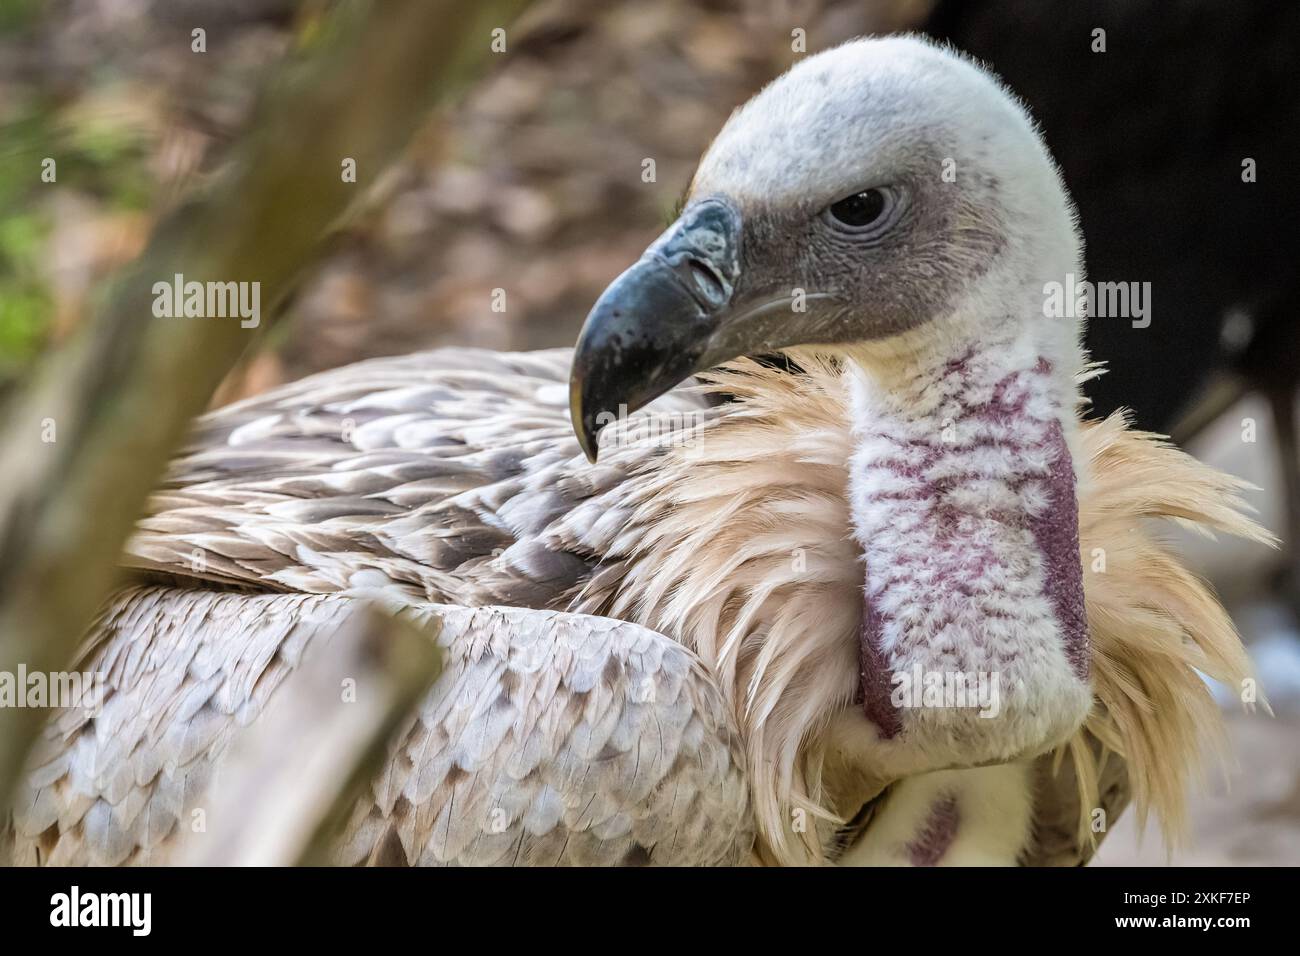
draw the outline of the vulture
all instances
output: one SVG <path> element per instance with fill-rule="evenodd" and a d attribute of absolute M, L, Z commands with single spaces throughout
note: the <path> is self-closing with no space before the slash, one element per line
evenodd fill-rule
<path fill-rule="evenodd" d="M 352 607 L 377 600 L 416 621 L 440 620 L 446 669 L 390 743 L 385 764 L 347 818 L 332 852 L 339 865 L 1007 865 L 1081 865 L 1129 802 L 1174 835 L 1185 822 L 1185 796 L 1221 726 L 1203 674 L 1234 685 L 1249 678 L 1249 660 L 1218 600 L 1161 541 L 1160 523 L 1271 541 L 1248 517 L 1241 484 L 1114 416 L 1088 420 L 1080 384 L 1095 373 L 1081 346 L 1083 316 L 1044 307 L 1049 287 L 1085 273 L 1074 208 L 1028 113 L 995 77 L 958 52 L 905 36 L 857 40 L 803 60 L 732 115 L 702 158 L 679 217 L 594 303 L 575 348 L 513 355 L 459 348 L 371 360 L 310 377 L 206 414 L 151 501 L 123 557 L 133 579 L 109 599 L 86 636 L 81 666 L 106 675 L 102 710 L 58 712 L 37 745 L 2 842 L 14 863 L 119 865 L 173 862 L 227 755 L 307 654 L 329 654 L 329 637 Z"/>

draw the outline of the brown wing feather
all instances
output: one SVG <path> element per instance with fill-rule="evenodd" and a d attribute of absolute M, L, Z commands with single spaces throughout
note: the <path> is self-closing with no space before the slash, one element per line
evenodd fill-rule
<path fill-rule="evenodd" d="M 327 372 L 216 411 L 199 421 L 190 447 L 177 458 L 127 549 L 126 564 L 141 570 L 286 591 L 328 592 L 380 583 L 398 587 L 416 599 L 474 606 L 490 604 L 558 608 L 599 558 L 557 526 L 581 503 L 594 502 L 594 514 L 618 511 L 618 487 L 639 459 L 622 456 L 620 465 L 589 466 L 579 451 L 568 417 L 568 349 L 514 355 L 462 348 L 367 361 Z M 679 391 L 657 402 L 660 408 L 700 408 L 703 400 Z"/>

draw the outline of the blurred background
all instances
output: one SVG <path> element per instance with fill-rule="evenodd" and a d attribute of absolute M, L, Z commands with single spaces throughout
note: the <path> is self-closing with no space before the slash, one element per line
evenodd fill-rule
<path fill-rule="evenodd" d="M 944 39 L 994 66 L 1037 117 L 1079 207 L 1091 279 L 1151 283 L 1151 325 L 1135 329 L 1127 319 L 1096 320 L 1088 346 L 1112 370 L 1088 390 L 1097 412 L 1129 406 L 1142 427 L 1173 435 L 1196 455 L 1259 486 L 1250 497 L 1265 524 L 1287 540 L 1300 536 L 1300 462 L 1295 435 L 1300 326 L 1289 310 L 1300 297 L 1300 5 L 1286 0 L 942 0 L 660 0 L 654 3 L 541 0 L 508 33 L 507 51 L 450 107 L 431 116 L 408 150 L 386 170 L 362 170 L 363 206 L 302 283 L 287 310 L 220 388 L 218 404 L 357 359 L 451 344 L 519 350 L 571 344 L 592 301 L 668 222 L 701 153 L 732 109 L 799 58 L 857 35 L 914 29 Z M 92 314 L 114 269 L 140 253 L 155 222 L 220 168 L 276 62 L 312 37 L 331 2 L 311 0 L 0 0 L 0 394 Z M 1098 863 L 1269 864 L 1300 862 L 1300 573 L 1290 553 L 1191 539 L 1178 542 L 1219 589 L 1248 641 L 1275 715 L 1243 715 L 1223 690 L 1236 765 L 1197 794 L 1191 842 L 1170 852 L 1153 826 L 1141 839 L 1130 814 L 1104 844 Z M 57 182 L 40 181 L 40 160 L 59 156 Z M 193 28 L 206 30 L 206 54 L 191 51 Z M 507 290 L 506 312 L 491 309 L 496 288 Z"/>

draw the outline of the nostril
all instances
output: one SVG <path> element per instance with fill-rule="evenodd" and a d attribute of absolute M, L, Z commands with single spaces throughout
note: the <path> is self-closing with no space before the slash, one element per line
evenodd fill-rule
<path fill-rule="evenodd" d="M 688 264 L 691 277 L 700 293 L 709 304 L 715 307 L 720 306 L 726 302 L 728 297 L 726 288 L 720 276 L 705 262 L 695 259 L 689 259 Z"/>

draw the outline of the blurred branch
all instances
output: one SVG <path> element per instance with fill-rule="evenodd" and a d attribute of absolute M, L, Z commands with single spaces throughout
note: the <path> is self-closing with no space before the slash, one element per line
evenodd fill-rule
<path fill-rule="evenodd" d="M 491 29 L 506 25 L 523 0 L 489 0 L 471 5 L 448 0 L 388 0 L 343 4 L 327 23 L 308 61 L 288 65 L 264 101 L 247 140 L 210 192 L 176 211 L 160 224 L 142 258 L 119 277 L 101 314 L 44 364 L 6 407 L 0 453 L 7 474 L 0 490 L 0 670 L 52 671 L 66 666 L 86 624 L 114 581 L 116 559 L 149 492 L 186 428 L 255 333 L 236 318 L 154 318 L 154 285 L 181 273 L 186 281 L 259 282 L 262 310 L 268 314 L 309 262 L 321 236 L 343 215 L 360 186 L 341 181 L 341 160 L 354 158 L 361 183 L 371 179 L 405 142 L 434 96 L 462 85 L 489 50 Z M 32 708 L 0 709 L 0 811 L 4 810 L 43 712 Z"/>
<path fill-rule="evenodd" d="M 192 837 L 183 864 L 213 866 L 327 864 L 333 842 L 360 794 L 383 765 L 388 740 L 442 671 L 442 654 L 435 644 L 436 634 L 362 604 L 343 627 L 322 646 L 309 651 L 302 664 L 278 690 L 266 713 L 242 735 L 222 768 L 207 817 L 211 825 L 203 838 Z M 345 681 L 354 681 L 355 699 L 341 703 Z"/>

